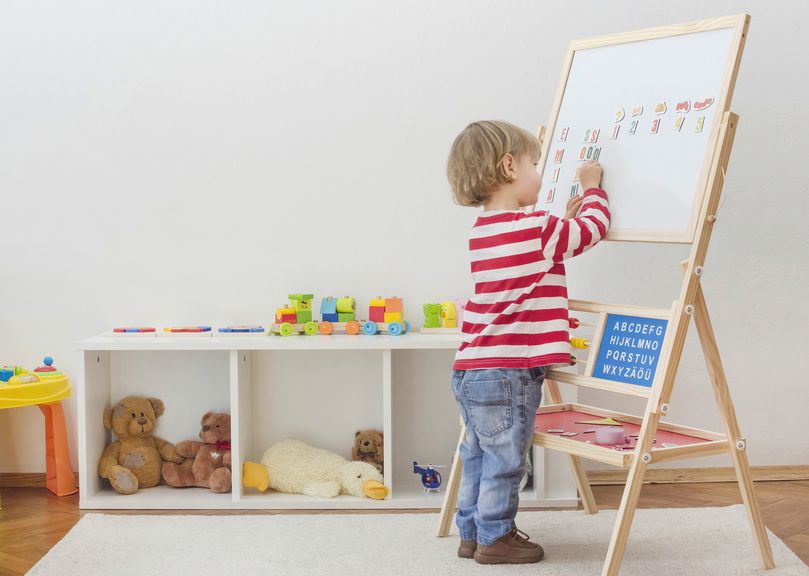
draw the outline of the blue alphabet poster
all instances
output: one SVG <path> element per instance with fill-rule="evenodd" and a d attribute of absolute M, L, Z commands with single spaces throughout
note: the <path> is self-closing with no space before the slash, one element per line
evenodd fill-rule
<path fill-rule="evenodd" d="M 606 320 L 592 376 L 597 378 L 648 387 L 652 386 L 667 326 L 667 320 L 614 314 L 608 314 Z"/>

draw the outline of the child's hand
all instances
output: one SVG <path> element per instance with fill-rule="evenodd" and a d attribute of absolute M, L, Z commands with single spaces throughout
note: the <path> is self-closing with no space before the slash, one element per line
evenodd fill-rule
<path fill-rule="evenodd" d="M 580 181 L 582 189 L 585 191 L 591 188 L 596 188 L 600 187 L 603 169 L 598 162 L 590 161 L 585 161 L 580 169 Z"/>
<path fill-rule="evenodd" d="M 565 219 L 575 218 L 578 214 L 583 199 L 581 195 L 577 195 L 569 199 L 566 208 Z"/>

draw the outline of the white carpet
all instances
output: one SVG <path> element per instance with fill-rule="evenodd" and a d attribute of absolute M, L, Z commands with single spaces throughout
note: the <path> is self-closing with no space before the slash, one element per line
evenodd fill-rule
<path fill-rule="evenodd" d="M 592 515 L 573 511 L 521 512 L 517 519 L 519 527 L 544 546 L 547 556 L 539 565 L 483 566 L 455 555 L 459 541 L 454 528 L 450 538 L 436 538 L 437 514 L 319 514 L 215 516 L 137 516 L 88 514 L 29 572 L 33 575 L 206 575 L 229 576 L 266 575 L 426 575 L 522 575 L 563 576 L 600 574 L 616 513 L 608 510 Z M 637 510 L 621 572 L 622 576 L 766 575 L 775 576 L 809 575 L 809 569 L 780 540 L 770 533 L 776 564 L 774 571 L 762 571 L 743 506 L 720 508 Z"/>

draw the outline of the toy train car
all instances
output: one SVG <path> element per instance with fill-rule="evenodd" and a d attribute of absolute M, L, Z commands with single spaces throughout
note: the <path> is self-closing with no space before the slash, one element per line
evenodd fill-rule
<path fill-rule="evenodd" d="M 351 297 L 326 297 L 321 302 L 321 322 L 312 319 L 312 294 L 289 294 L 289 306 L 276 309 L 275 323 L 269 328 L 272 333 L 288 336 L 298 333 L 309 335 L 329 335 L 339 331 L 351 335 L 363 334 L 371 335 L 381 332 L 386 332 L 392 335 L 405 334 L 409 329 L 409 324 L 403 320 L 403 304 L 401 298 L 376 299 L 371 301 L 368 320 L 356 320 L 356 300 Z"/>
<path fill-rule="evenodd" d="M 371 335 L 381 332 L 386 332 L 392 335 L 396 336 L 407 333 L 410 327 L 408 322 L 403 319 L 403 302 L 401 298 L 394 297 L 392 298 L 378 298 L 370 301 L 369 308 L 369 319 L 361 323 L 361 327 L 363 334 Z"/>

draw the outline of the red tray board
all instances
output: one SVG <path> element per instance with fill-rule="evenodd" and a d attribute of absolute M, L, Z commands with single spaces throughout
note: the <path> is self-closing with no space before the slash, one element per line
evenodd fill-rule
<path fill-rule="evenodd" d="M 594 445 L 613 449 L 615 445 L 602 445 L 595 442 L 594 433 L 584 433 L 585 430 L 597 429 L 600 425 L 578 424 L 574 422 L 585 420 L 599 420 L 605 417 L 576 411 L 564 411 L 551 413 L 537 414 L 535 420 L 535 431 L 546 433 L 548 429 L 562 429 L 566 432 L 578 432 L 578 435 L 564 438 L 585 443 L 588 439 Z M 655 436 L 655 442 L 652 448 L 663 448 L 662 443 L 669 443 L 679 445 L 691 445 L 712 441 L 706 439 L 679 433 L 657 429 Z M 632 423 L 622 423 L 626 436 L 639 433 L 640 426 Z M 637 438 L 629 437 L 627 442 L 622 445 L 626 448 L 630 448 L 635 446 Z M 551 435 L 560 435 L 558 432 Z"/>

